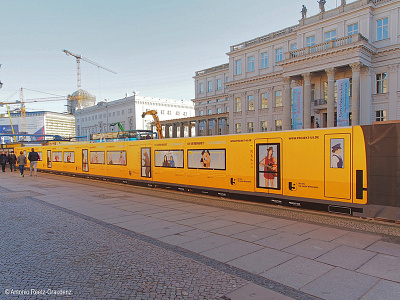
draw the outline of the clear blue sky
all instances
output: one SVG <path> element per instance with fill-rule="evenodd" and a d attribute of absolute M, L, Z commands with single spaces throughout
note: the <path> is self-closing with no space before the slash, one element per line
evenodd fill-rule
<path fill-rule="evenodd" d="M 0 53 L 0 79 L 4 84 L 0 92 L 0 101 L 19 100 L 19 93 L 9 99 L 10 95 L 23 88 L 59 95 L 69 95 L 77 89 L 76 59 L 66 55 L 61 50 L 66 49 L 73 53 L 78 54 L 118 73 L 116 75 L 100 69 L 86 62 L 81 61 L 82 88 L 95 95 L 98 102 L 105 99 L 116 100 L 136 90 L 143 96 L 189 100 L 194 98 L 194 82 L 193 77 L 196 71 L 228 62 L 227 52 L 230 46 L 297 24 L 301 16 L 301 7 L 304 3 L 308 10 L 307 16 L 315 15 L 319 12 L 317 0 L 287 0 L 283 1 L 261 0 L 110 0 L 71 0 L 67 1 L 53 0 L 21 0 L 17 1 L 0 1 L 1 18 Z M 43 109 L 63 112 L 66 101 L 26 105 L 30 109 Z M 48 95 L 25 90 L 25 98 L 42 98 Z M 331 9 L 340 4 L 340 0 L 327 0 L 326 9 Z M 4 108 L 0 108 L 0 112 L 4 112 Z"/>

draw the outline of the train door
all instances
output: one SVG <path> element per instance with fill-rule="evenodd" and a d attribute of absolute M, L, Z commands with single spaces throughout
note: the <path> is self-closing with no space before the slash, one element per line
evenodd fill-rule
<path fill-rule="evenodd" d="M 255 140 L 255 160 L 256 182 L 255 191 L 260 192 L 264 192 L 276 194 L 282 194 L 282 140 L 279 138 L 275 138 L 271 139 L 259 139 Z"/>
<path fill-rule="evenodd" d="M 325 190 L 324 188 L 325 197 L 346 200 L 351 200 L 351 157 L 351 134 L 327 134 L 325 137 L 324 174 L 324 182 Z"/>
<path fill-rule="evenodd" d="M 51 150 L 47 150 L 47 168 L 51 168 L 52 166 L 52 161 Z"/>
<path fill-rule="evenodd" d="M 88 154 L 88 149 L 82 149 L 82 171 L 85 172 L 89 172 Z"/>
<path fill-rule="evenodd" d="M 152 167 L 151 156 L 151 148 L 149 147 L 142 147 L 141 150 L 141 175 L 142 179 L 146 178 L 151 179 L 153 175 L 151 165 Z"/>

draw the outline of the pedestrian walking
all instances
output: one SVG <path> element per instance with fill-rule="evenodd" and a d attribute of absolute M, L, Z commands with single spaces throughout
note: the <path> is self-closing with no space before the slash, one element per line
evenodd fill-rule
<path fill-rule="evenodd" d="M 37 177 L 37 161 L 39 160 L 39 156 L 37 152 L 34 151 L 34 148 L 32 148 L 31 151 L 28 156 L 28 160 L 30 161 L 30 176 L 32 176 L 32 169 L 34 169 L 34 176 Z"/>
<path fill-rule="evenodd" d="M 22 177 L 24 177 L 24 168 L 27 163 L 27 160 L 24 154 L 23 155 L 23 151 L 20 151 L 20 154 L 17 159 L 17 164 L 18 164 L 21 176 Z"/>
<path fill-rule="evenodd" d="M 2 151 L 2 153 L 0 155 L 0 163 L 2 168 L 2 172 L 5 172 L 6 165 L 8 160 L 8 158 L 4 151 Z"/>
<path fill-rule="evenodd" d="M 14 151 L 11 151 L 11 152 L 8 157 L 8 161 L 10 165 L 10 168 L 11 172 L 14 171 L 16 171 L 16 164 L 17 158 L 15 154 L 14 155 Z"/>

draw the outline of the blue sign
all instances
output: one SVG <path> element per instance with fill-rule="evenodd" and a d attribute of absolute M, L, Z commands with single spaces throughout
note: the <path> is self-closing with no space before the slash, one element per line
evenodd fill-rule
<path fill-rule="evenodd" d="M 11 134 L 13 133 L 12 130 L 11 125 L 0 125 L 0 133 L 7 134 Z M 19 133 L 18 129 L 18 125 L 13 125 L 14 133 L 17 133 L 15 134 Z"/>
<path fill-rule="evenodd" d="M 296 87 L 292 89 L 293 109 L 293 122 L 292 129 L 302 129 L 303 127 L 303 88 L 301 85 L 300 87 Z"/>
<path fill-rule="evenodd" d="M 347 79 L 343 79 L 337 80 L 337 126 L 340 127 L 345 126 L 349 126 L 349 78 L 345 78 Z"/>

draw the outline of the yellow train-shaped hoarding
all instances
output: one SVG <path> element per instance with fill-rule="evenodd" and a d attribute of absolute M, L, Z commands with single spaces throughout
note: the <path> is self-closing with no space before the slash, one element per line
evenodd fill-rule
<path fill-rule="evenodd" d="M 42 159 L 38 163 L 38 169 L 49 172 L 142 185 L 156 187 L 165 187 L 242 199 L 302 207 L 352 215 L 395 220 L 400 220 L 400 123 L 391 123 L 363 126 L 322 129 L 286 131 L 218 136 L 94 143 L 72 143 L 34 147 Z M 29 152 L 32 148 L 28 146 L 14 150 Z"/>

